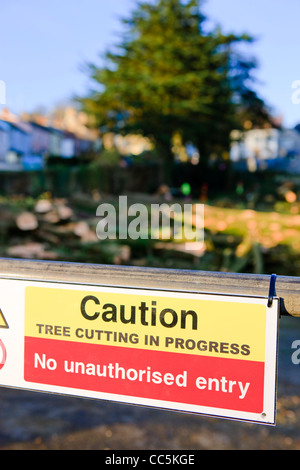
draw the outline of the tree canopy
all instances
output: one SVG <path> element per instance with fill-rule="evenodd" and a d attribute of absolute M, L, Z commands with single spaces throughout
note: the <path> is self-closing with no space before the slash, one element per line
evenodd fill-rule
<path fill-rule="evenodd" d="M 252 119 L 256 117 L 256 108 L 260 113 L 260 119 L 269 119 L 263 102 L 250 87 L 252 72 L 255 68 L 255 62 L 244 57 L 237 52 L 236 46 L 241 43 L 250 43 L 253 39 L 247 35 L 223 34 L 220 28 L 214 28 L 208 32 L 207 20 L 201 11 L 198 0 L 156 0 L 152 2 L 139 1 L 130 18 L 123 20 L 126 30 L 116 49 L 106 52 L 104 66 L 88 64 L 88 72 L 95 85 L 95 89 L 86 97 L 81 100 L 85 110 L 95 116 L 98 124 L 102 130 L 120 133 L 135 132 L 150 137 L 166 162 L 172 161 L 171 141 L 174 133 L 180 134 L 183 142 L 191 142 L 198 148 L 202 162 L 206 161 L 209 154 L 214 151 L 228 149 L 230 131 L 241 124 L 241 119 L 247 119 L 248 110 L 252 111 Z"/>

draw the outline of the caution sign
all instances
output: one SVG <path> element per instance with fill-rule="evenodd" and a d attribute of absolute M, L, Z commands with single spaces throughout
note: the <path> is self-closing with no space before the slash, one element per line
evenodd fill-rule
<path fill-rule="evenodd" d="M 223 417 L 271 424 L 275 423 L 278 312 L 278 299 L 274 299 L 272 307 L 267 307 L 267 299 L 263 298 L 132 289 L 128 288 L 92 287 L 52 283 L 22 282 L 24 308 L 23 315 L 23 366 L 21 383 L 24 388 L 62 393 Z"/>
<path fill-rule="evenodd" d="M 278 299 L 274 298 L 272 306 L 268 307 L 268 298 L 193 293 L 119 287 L 97 286 L 0 278 L 0 386 L 40 391 L 107 400 L 268 424 L 275 425 L 278 318 Z"/>

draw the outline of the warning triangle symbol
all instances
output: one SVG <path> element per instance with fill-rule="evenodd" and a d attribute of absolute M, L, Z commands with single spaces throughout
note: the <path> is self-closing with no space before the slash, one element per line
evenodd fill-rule
<path fill-rule="evenodd" d="M 8 324 L 5 318 L 1 309 L 0 307 L 0 328 L 9 328 Z"/>

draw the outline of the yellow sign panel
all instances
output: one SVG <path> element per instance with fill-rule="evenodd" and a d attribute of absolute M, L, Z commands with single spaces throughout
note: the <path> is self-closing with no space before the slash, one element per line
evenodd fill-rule
<path fill-rule="evenodd" d="M 161 351 L 176 353 L 229 358 L 263 362 L 265 358 L 266 318 L 266 306 L 258 303 L 248 303 L 243 299 L 234 298 L 234 301 L 227 297 L 215 296 L 214 300 L 208 300 L 195 294 L 182 294 L 145 291 L 138 293 L 123 289 L 122 294 L 117 290 L 107 288 L 102 291 L 82 290 L 28 286 L 26 290 L 25 336 L 76 342 Z"/>

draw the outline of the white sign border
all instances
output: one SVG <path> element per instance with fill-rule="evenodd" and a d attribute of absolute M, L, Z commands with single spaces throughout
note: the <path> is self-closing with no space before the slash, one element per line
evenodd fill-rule
<path fill-rule="evenodd" d="M 7 360 L 8 364 L 0 372 L 0 386 L 24 390 L 49 393 L 110 401 L 132 405 L 137 405 L 173 411 L 185 412 L 194 414 L 269 425 L 276 425 L 276 411 L 278 342 L 279 299 L 274 297 L 272 307 L 267 307 L 268 298 L 259 296 L 236 295 L 213 293 L 203 293 L 147 288 L 140 289 L 135 287 L 99 285 L 46 281 L 15 279 L 5 279 L 1 278 L 0 283 L 2 293 L 0 306 L 9 325 L 9 330 L 0 330 L 0 338 L 3 339 L 9 351 L 16 349 L 19 353 L 14 355 L 14 360 L 9 353 Z M 145 295 L 172 296 L 173 298 L 185 296 L 185 298 L 199 298 L 200 295 L 203 300 L 216 300 L 221 297 L 223 302 L 233 302 L 254 303 L 266 306 L 267 317 L 266 324 L 266 346 L 264 387 L 264 412 L 261 414 L 222 409 L 197 405 L 192 405 L 166 401 L 106 393 L 89 391 L 45 384 L 38 384 L 25 381 L 24 376 L 25 301 L 25 288 L 29 286 L 64 289 L 100 292 L 124 293 L 124 289 L 132 294 Z M 13 318 L 9 312 L 23 311 L 22 318 Z M 17 341 L 9 338 L 12 328 L 16 331 Z M 17 372 L 13 372 L 23 378 L 16 379 L 11 378 L 10 368 Z M 12 298 L 8 293 L 13 290 L 18 290 Z"/>

